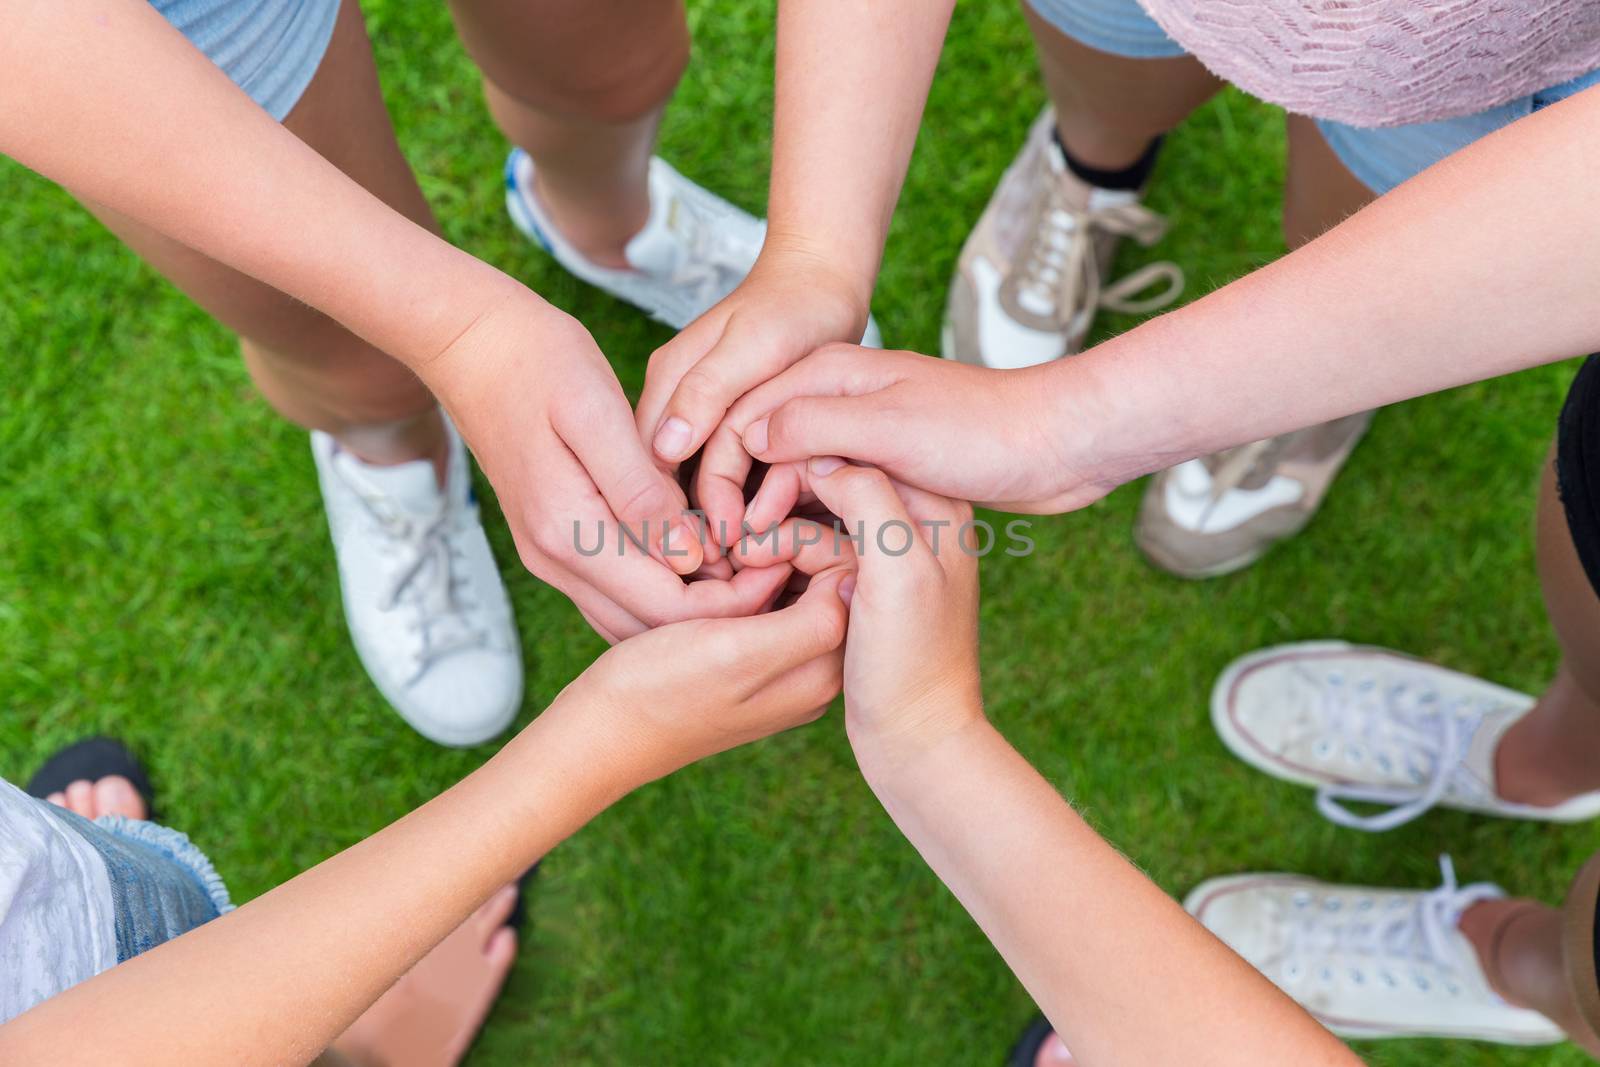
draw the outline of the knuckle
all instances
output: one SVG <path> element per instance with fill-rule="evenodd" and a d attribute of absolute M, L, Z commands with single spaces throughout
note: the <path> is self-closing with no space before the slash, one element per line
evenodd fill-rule
<path fill-rule="evenodd" d="M 651 467 L 637 466 L 624 475 L 613 488 L 618 517 L 640 518 L 664 515 L 671 510 L 668 491 L 659 472 Z"/>

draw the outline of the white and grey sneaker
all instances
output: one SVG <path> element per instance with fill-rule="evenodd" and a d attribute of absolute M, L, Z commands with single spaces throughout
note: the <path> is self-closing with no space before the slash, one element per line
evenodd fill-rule
<path fill-rule="evenodd" d="M 1584 794 L 1551 808 L 1517 804 L 1500 799 L 1495 788 L 1494 753 L 1502 734 L 1536 704 L 1531 696 L 1388 650 L 1336 642 L 1309 642 L 1259 649 L 1229 664 L 1214 686 L 1211 703 L 1212 721 L 1225 744 L 1240 758 L 1274 777 L 1317 788 L 1317 809 L 1337 825 L 1379 832 L 1407 823 L 1437 805 L 1511 818 L 1573 823 L 1600 816 L 1600 792 Z M 1387 805 L 1388 810 L 1363 817 L 1344 805 L 1350 801 Z"/>
<path fill-rule="evenodd" d="M 1565 1040 L 1563 1030 L 1540 1013 L 1508 1004 L 1492 990 L 1471 944 L 1457 927 L 1461 916 L 1475 902 L 1505 896 L 1498 887 L 1485 883 L 1459 887 L 1449 857 L 1441 857 L 1443 885 L 1425 892 L 1327 884 L 1286 873 L 1252 873 L 1207 880 L 1186 898 L 1185 909 L 1333 1032 L 1347 1038 L 1432 1037 L 1465 1038 L 1519 1045 L 1553 1044 Z"/>
<path fill-rule="evenodd" d="M 734 290 L 747 276 L 761 250 L 766 234 L 766 223 L 685 178 L 662 159 L 652 156 L 649 171 L 650 215 L 644 227 L 627 244 L 624 254 L 632 270 L 597 266 L 574 247 L 550 221 L 535 192 L 533 159 L 520 148 L 511 151 L 505 169 L 507 211 L 517 228 L 542 247 L 574 276 L 642 309 L 654 319 L 681 330 Z M 881 349 L 883 338 L 871 317 L 861 344 Z"/>
<path fill-rule="evenodd" d="M 417 731 L 441 745 L 468 746 L 487 741 L 507 729 L 520 706 L 523 682 L 520 648 L 505 588 L 490 552 L 472 493 L 466 447 L 447 421 L 450 446 L 447 487 L 441 492 L 432 463 L 421 461 L 386 467 L 366 464 L 342 448 L 330 435 L 313 431 L 311 443 L 337 560 L 345 614 L 359 658 L 382 694 Z"/>

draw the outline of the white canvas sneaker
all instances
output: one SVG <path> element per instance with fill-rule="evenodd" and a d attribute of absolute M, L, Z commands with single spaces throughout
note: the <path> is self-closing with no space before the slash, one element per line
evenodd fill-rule
<path fill-rule="evenodd" d="M 683 177 L 660 157 L 652 157 L 649 170 L 650 216 L 643 229 L 630 240 L 623 254 L 633 269 L 610 268 L 594 264 L 573 246 L 551 222 L 535 194 L 533 159 L 521 149 L 513 149 L 507 160 L 505 174 L 507 210 L 514 224 L 576 277 L 642 309 L 654 319 L 680 330 L 729 294 L 748 274 L 764 244 L 766 223 Z M 883 338 L 871 317 L 861 344 L 881 349 Z"/>
<path fill-rule="evenodd" d="M 1232 662 L 1214 685 L 1211 703 L 1212 719 L 1223 742 L 1240 758 L 1274 777 L 1317 788 L 1317 809 L 1337 825 L 1379 832 L 1407 823 L 1437 805 L 1511 818 L 1574 823 L 1600 816 L 1600 792 L 1585 794 L 1550 808 L 1504 802 L 1495 791 L 1493 754 L 1502 734 L 1536 704 L 1530 696 L 1391 651 L 1336 642 L 1308 642 L 1261 649 Z M 1355 814 L 1345 806 L 1346 800 L 1390 806 L 1370 817 Z"/>
<path fill-rule="evenodd" d="M 520 649 L 507 595 L 489 548 L 472 494 L 466 446 L 447 422 L 450 445 L 447 488 L 441 492 L 431 463 L 422 461 L 387 467 L 368 465 L 342 449 L 330 435 L 313 432 L 312 449 L 336 554 L 345 613 L 359 658 L 382 694 L 417 731 L 441 745 L 470 746 L 489 740 L 509 727 L 521 703 L 523 678 Z"/>
<path fill-rule="evenodd" d="M 1458 928 L 1459 917 L 1475 902 L 1505 896 L 1498 887 L 1484 883 L 1458 888 L 1450 858 L 1442 856 L 1443 885 L 1431 891 L 1394 890 L 1329 884 L 1286 873 L 1252 873 L 1208 880 L 1196 888 L 1183 903 L 1192 915 L 1336 1034 L 1348 1038 L 1422 1037 L 1465 1038 L 1519 1045 L 1553 1044 L 1565 1040 L 1565 1033 L 1542 1014 L 1508 1004 L 1492 990 L 1472 946 Z"/>

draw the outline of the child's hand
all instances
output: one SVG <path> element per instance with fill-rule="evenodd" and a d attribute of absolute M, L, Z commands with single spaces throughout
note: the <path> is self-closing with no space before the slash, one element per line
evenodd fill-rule
<path fill-rule="evenodd" d="M 858 570 L 850 600 L 848 641 L 845 653 L 844 680 L 847 727 L 858 758 L 894 757 L 912 747 L 924 747 L 983 715 L 977 653 L 977 556 L 969 506 L 895 483 L 879 469 L 847 465 L 833 456 L 810 460 L 805 473 L 810 492 L 843 522 L 845 533 L 858 538 L 853 545 Z"/>
<path fill-rule="evenodd" d="M 603 716 L 613 733 L 616 751 L 630 785 L 640 785 L 710 755 L 819 718 L 840 687 L 847 610 L 838 590 L 850 570 L 837 566 L 813 577 L 805 593 L 790 607 L 749 618 L 696 620 L 664 626 L 624 641 L 605 653 L 560 696 L 558 704 L 575 698 L 585 710 L 579 714 Z"/>

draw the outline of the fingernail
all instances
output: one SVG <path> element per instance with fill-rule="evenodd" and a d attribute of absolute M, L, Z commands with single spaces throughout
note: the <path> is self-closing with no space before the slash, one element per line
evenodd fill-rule
<path fill-rule="evenodd" d="M 853 573 L 843 578 L 838 587 L 838 594 L 844 605 L 848 608 L 851 604 L 856 585 L 857 578 Z"/>
<path fill-rule="evenodd" d="M 665 459 L 674 460 L 683 458 L 689 444 L 692 432 L 690 425 L 682 418 L 674 416 L 667 419 L 659 428 L 654 441 L 654 448 L 658 455 Z"/>
<path fill-rule="evenodd" d="M 673 520 L 662 542 L 662 555 L 673 570 L 681 574 L 690 573 L 699 567 L 703 561 L 703 552 L 695 552 L 698 542 L 695 531 L 685 519 L 678 518 Z"/>
<path fill-rule="evenodd" d="M 752 424 L 747 428 L 743 436 L 743 440 L 747 451 L 754 455 L 766 451 L 768 444 L 768 418 L 763 418 Z"/>
<path fill-rule="evenodd" d="M 813 457 L 809 460 L 808 467 L 811 474 L 821 477 L 826 477 L 844 466 L 844 460 L 838 457 L 831 456 Z"/>

